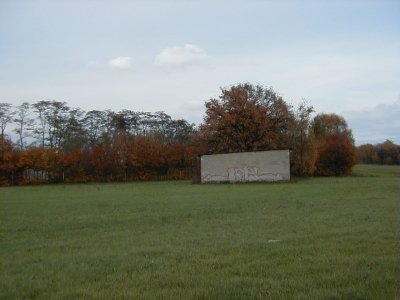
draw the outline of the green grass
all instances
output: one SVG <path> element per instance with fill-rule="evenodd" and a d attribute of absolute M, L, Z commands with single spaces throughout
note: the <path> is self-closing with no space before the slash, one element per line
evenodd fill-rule
<path fill-rule="evenodd" d="M 381 166 L 373 165 L 356 165 L 353 169 L 353 175 L 355 176 L 370 177 L 399 177 L 400 179 L 400 168 L 399 166 L 389 165 L 379 165 Z"/>
<path fill-rule="evenodd" d="M 356 166 L 354 176 L 342 178 L 313 178 L 278 184 L 242 184 L 194 185 L 189 182 L 157 182 L 145 183 L 33 186 L 0 189 L 0 299 L 394 299 L 400 297 L 398 287 L 400 275 L 399 240 L 400 216 L 400 167 Z"/>

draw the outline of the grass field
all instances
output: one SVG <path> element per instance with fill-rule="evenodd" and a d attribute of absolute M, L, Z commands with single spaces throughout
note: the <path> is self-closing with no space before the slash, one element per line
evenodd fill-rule
<path fill-rule="evenodd" d="M 0 299 L 399 299 L 400 257 L 400 167 L 368 166 L 355 166 L 354 176 L 342 178 L 315 178 L 294 180 L 290 183 L 270 184 L 242 184 L 196 185 L 184 181 L 114 184 L 65 185 L 0 188 Z"/>

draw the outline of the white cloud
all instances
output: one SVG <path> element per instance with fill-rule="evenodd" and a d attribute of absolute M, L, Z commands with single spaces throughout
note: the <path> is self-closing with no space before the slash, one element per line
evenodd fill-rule
<path fill-rule="evenodd" d="M 109 63 L 109 67 L 116 69 L 119 69 L 126 70 L 131 68 L 133 61 L 131 57 L 125 56 L 126 57 L 122 56 L 121 57 L 117 57 L 110 60 Z"/>
<path fill-rule="evenodd" d="M 186 44 L 183 46 L 177 46 L 165 48 L 162 52 L 157 55 L 155 59 L 155 65 L 170 65 L 179 66 L 204 60 L 208 57 L 204 50 L 196 45 L 190 44 Z"/>

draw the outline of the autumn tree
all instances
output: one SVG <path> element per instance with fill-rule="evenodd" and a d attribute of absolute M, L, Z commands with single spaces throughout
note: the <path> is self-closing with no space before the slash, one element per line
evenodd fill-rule
<path fill-rule="evenodd" d="M 352 168 L 356 162 L 356 151 L 354 146 L 351 141 L 346 135 L 340 134 L 332 134 L 327 136 L 325 140 L 319 145 L 318 152 L 318 159 L 316 163 L 316 175 L 325 176 L 333 176 L 350 175 Z"/>
<path fill-rule="evenodd" d="M 137 171 L 137 175 L 142 179 L 149 179 L 153 175 L 165 175 L 167 171 L 167 167 L 166 146 L 160 142 L 154 135 L 148 135 L 146 136 L 139 136 L 135 139 L 134 144 L 135 142 L 134 163 Z"/>
<path fill-rule="evenodd" d="M 95 181 L 111 181 L 115 180 L 116 172 L 116 166 L 118 162 L 116 155 L 111 145 L 107 144 L 100 144 L 92 148 L 88 157 L 88 175 Z"/>
<path fill-rule="evenodd" d="M 290 135 L 291 161 L 291 173 L 298 175 L 313 175 L 315 168 L 315 164 L 317 157 L 317 146 L 315 136 L 311 124 L 311 115 L 314 111 L 313 107 L 305 101 L 300 103 L 300 104 L 294 114 L 295 116 L 291 126 Z"/>
<path fill-rule="evenodd" d="M 210 99 L 206 104 L 206 115 L 201 129 L 210 153 L 237 152 L 280 149 L 288 147 L 290 123 L 293 117 L 288 106 L 280 96 L 274 92 L 272 88 L 265 88 L 259 85 L 252 85 L 247 83 L 233 86 L 228 89 L 221 89 L 222 94 L 216 99 Z"/>
<path fill-rule="evenodd" d="M 0 103 L 0 186 L 2 181 L 6 182 L 8 180 L 10 172 L 13 172 L 13 159 L 14 153 L 11 141 L 7 139 L 5 131 L 7 126 L 12 120 L 13 113 L 11 110 L 12 106 L 8 103 Z"/>
<path fill-rule="evenodd" d="M 60 153 L 58 150 L 49 148 L 41 147 L 30 147 L 22 152 L 22 163 L 25 168 L 34 171 L 34 180 L 40 182 L 48 181 L 53 182 L 60 181 L 61 170 L 60 157 Z"/>
<path fill-rule="evenodd" d="M 386 140 L 385 142 L 376 146 L 376 150 L 381 164 L 392 165 L 392 164 L 396 164 L 396 165 L 400 164 L 400 146 L 396 145 L 393 141 L 389 140 Z"/>
<path fill-rule="evenodd" d="M 374 145 L 370 144 L 366 144 L 358 146 L 357 148 L 358 162 L 366 164 L 375 164 L 400 165 L 400 145 L 396 145 L 393 141 L 389 140 L 384 141 L 386 142 L 376 144 Z"/>
<path fill-rule="evenodd" d="M 341 116 L 333 113 L 329 114 L 321 113 L 314 117 L 312 122 L 312 126 L 316 139 L 323 139 L 331 135 L 346 135 L 354 144 L 354 141 L 351 129 L 349 129 L 348 125 L 345 119 Z"/>
<path fill-rule="evenodd" d="M 10 140 L 6 138 L 3 138 L 0 151 L 1 152 L 0 159 L 0 186 L 5 185 L 10 185 L 14 184 L 17 173 L 21 167 L 21 161 L 20 152 L 15 149 L 14 148 Z"/>
<path fill-rule="evenodd" d="M 85 152 L 79 148 L 64 152 L 59 152 L 59 162 L 61 174 L 61 178 L 60 178 L 62 182 L 86 182 L 88 175 L 86 171 L 88 158 Z"/>
<path fill-rule="evenodd" d="M 317 145 L 318 157 L 316 163 L 316 169 L 315 173 L 318 175 L 328 176 L 332 175 L 337 176 L 350 174 L 352 168 L 356 162 L 356 149 L 354 145 L 354 141 L 351 130 L 348 127 L 347 123 L 344 118 L 336 114 L 318 114 L 314 119 L 312 123 L 313 130 L 317 141 Z"/>
<path fill-rule="evenodd" d="M 358 163 L 371 164 L 377 164 L 381 161 L 379 161 L 379 157 L 375 146 L 371 144 L 365 144 L 358 147 L 357 148 L 357 157 Z"/>

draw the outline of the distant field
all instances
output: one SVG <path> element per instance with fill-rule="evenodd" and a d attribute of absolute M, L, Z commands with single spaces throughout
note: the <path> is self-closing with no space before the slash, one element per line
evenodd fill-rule
<path fill-rule="evenodd" d="M 399 298 L 400 259 L 399 255 L 400 227 L 400 167 L 370 166 L 356 166 L 352 177 L 298 179 L 289 183 L 251 184 L 194 185 L 187 181 L 114 184 L 63 185 L 0 188 L 0 299 L 394 299 Z"/>

